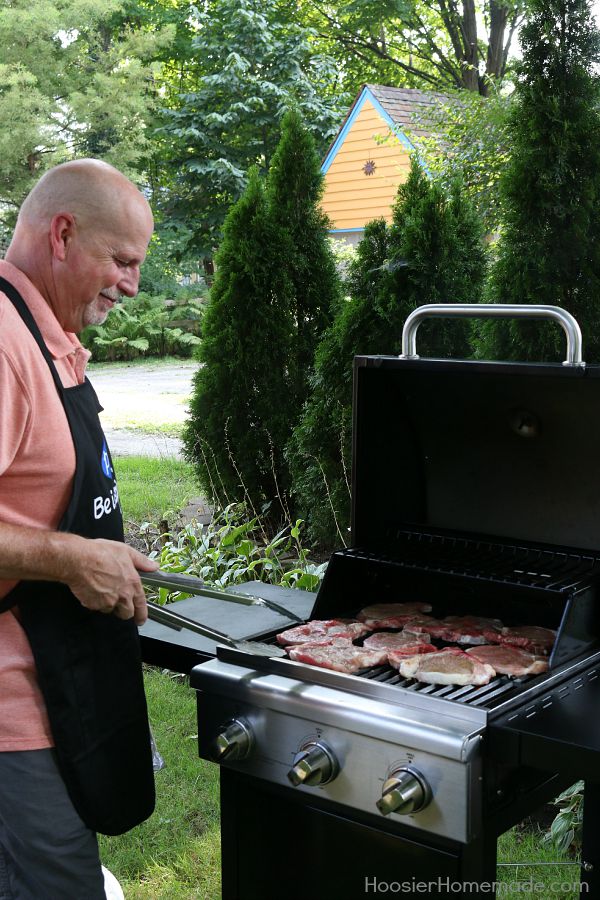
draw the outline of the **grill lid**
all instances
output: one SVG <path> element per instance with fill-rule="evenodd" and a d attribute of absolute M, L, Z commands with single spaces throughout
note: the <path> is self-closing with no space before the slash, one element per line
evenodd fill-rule
<path fill-rule="evenodd" d="M 354 400 L 352 544 L 376 551 L 393 544 L 399 529 L 446 530 L 592 550 L 600 549 L 600 478 L 595 475 L 600 462 L 600 367 L 402 359 L 394 357 L 356 357 L 354 375 Z"/>

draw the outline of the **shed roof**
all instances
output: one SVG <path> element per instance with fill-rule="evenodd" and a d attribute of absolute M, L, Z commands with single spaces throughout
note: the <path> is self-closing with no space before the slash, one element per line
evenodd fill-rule
<path fill-rule="evenodd" d="M 441 93 L 409 88 L 399 88 L 373 84 L 364 84 L 395 124 L 401 127 L 408 126 L 417 134 L 428 134 L 428 129 L 416 126 L 416 118 L 426 113 L 427 109 L 448 101 L 447 97 Z"/>

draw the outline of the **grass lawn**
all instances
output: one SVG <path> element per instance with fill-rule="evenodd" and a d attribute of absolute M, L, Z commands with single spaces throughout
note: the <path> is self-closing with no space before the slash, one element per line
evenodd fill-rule
<path fill-rule="evenodd" d="M 114 464 L 118 481 L 119 493 L 125 522 L 134 522 L 139 524 L 145 521 L 158 522 L 165 518 L 173 518 L 169 514 L 183 507 L 190 499 L 199 495 L 200 491 L 191 466 L 184 462 L 169 457 L 157 458 L 135 456 L 114 458 Z"/>

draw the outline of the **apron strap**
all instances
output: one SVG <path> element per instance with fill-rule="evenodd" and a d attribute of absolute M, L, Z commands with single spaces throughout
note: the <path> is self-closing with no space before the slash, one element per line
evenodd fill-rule
<path fill-rule="evenodd" d="M 62 398 L 63 386 L 55 366 L 53 359 L 36 322 L 19 291 L 8 281 L 0 276 L 0 289 L 9 299 L 13 304 L 24 323 L 32 335 L 49 367 L 55 384 L 60 395 Z"/>
<path fill-rule="evenodd" d="M 9 299 L 12 303 L 37 344 L 48 365 L 60 396 L 62 397 L 63 387 L 49 350 L 44 341 L 38 326 L 34 318 L 19 291 L 8 281 L 0 276 L 0 289 Z M 10 609 L 18 603 L 17 593 L 13 589 L 7 596 L 0 600 L 0 614 Z"/>

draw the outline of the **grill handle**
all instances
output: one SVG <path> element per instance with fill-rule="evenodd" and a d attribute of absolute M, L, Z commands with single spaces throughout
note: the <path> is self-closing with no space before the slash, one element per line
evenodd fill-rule
<path fill-rule="evenodd" d="M 421 305 L 407 317 L 403 330 L 401 359 L 419 359 L 416 349 L 416 333 L 422 321 L 427 318 L 454 317 L 547 319 L 557 322 L 565 332 L 567 343 L 567 356 L 562 365 L 569 366 L 585 366 L 582 357 L 582 338 L 580 326 L 571 314 L 559 307 L 553 306 L 522 304 L 444 304 Z"/>

